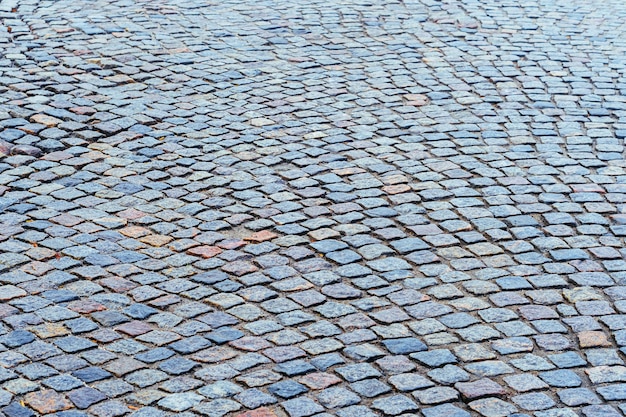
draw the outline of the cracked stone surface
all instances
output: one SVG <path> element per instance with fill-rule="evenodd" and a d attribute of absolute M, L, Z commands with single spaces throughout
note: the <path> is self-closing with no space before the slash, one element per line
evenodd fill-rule
<path fill-rule="evenodd" d="M 626 414 L 626 160 L 626 4 L 621 0 L 505 0 L 258 1 L 2 0 L 0 10 L 0 417 L 51 415 L 59 417 L 104 416 L 320 417 L 617 416 Z"/>

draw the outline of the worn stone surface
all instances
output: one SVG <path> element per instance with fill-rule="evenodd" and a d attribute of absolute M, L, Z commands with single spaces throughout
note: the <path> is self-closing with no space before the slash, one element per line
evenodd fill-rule
<path fill-rule="evenodd" d="M 234 417 L 505 416 L 595 416 L 624 414 L 626 374 L 626 167 L 624 147 L 626 136 L 626 3 L 617 0 L 481 1 L 241 1 L 7 0 L 0 7 L 0 415 L 116 416 L 201 415 Z"/>

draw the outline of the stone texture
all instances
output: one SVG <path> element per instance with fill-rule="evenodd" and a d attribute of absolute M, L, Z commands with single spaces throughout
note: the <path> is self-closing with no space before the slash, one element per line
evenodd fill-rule
<path fill-rule="evenodd" d="M 623 142 L 626 138 L 624 2 L 553 1 L 501 2 L 491 0 L 394 2 L 261 0 L 254 2 L 162 2 L 13 0 L 0 3 L 0 335 L 0 414 L 8 417 L 52 414 L 60 416 L 193 415 L 264 417 L 466 416 L 473 415 L 599 416 L 623 412 L 626 340 L 626 168 Z"/>

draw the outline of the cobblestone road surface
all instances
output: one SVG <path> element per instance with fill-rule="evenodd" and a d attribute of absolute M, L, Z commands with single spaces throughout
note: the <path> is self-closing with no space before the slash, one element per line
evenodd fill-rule
<path fill-rule="evenodd" d="M 612 417 L 626 414 L 626 165 L 623 145 L 626 134 L 626 5 L 622 0 L 258 1 L 3 0 L 0 8 L 0 416 L 206 416 L 277 417 L 463 416 Z"/>

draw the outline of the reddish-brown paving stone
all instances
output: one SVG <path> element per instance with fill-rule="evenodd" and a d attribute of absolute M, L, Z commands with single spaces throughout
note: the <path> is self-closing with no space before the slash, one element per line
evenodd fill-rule
<path fill-rule="evenodd" d="M 308 374 L 298 379 L 298 383 L 299 382 L 305 385 L 311 389 L 317 390 L 324 389 L 332 385 L 340 383 L 341 379 L 334 375 L 328 373 L 322 372 Z"/>
<path fill-rule="evenodd" d="M 167 306 L 175 304 L 181 301 L 181 299 L 178 295 L 170 294 L 148 301 L 149 305 L 161 308 L 167 307 Z"/>
<path fill-rule="evenodd" d="M 306 352 L 298 347 L 294 346 L 279 346 L 273 348 L 267 349 L 263 351 L 263 354 L 278 363 L 296 359 L 301 358 L 306 356 Z"/>
<path fill-rule="evenodd" d="M 64 336 L 70 334 L 70 331 L 63 324 L 55 323 L 44 323 L 29 328 L 28 330 L 32 332 L 42 339 L 46 339 L 55 337 Z"/>
<path fill-rule="evenodd" d="M 236 261 L 227 264 L 221 268 L 223 270 L 233 274 L 237 276 L 241 276 L 250 273 L 255 272 L 259 270 L 259 268 L 249 262 L 243 261 Z"/>
<path fill-rule="evenodd" d="M 97 112 L 98 111 L 93 108 L 84 106 L 80 106 L 76 107 L 73 107 L 69 109 L 71 111 L 77 114 L 82 115 L 91 115 Z M 63 31 L 59 33 L 67 33 L 72 31 L 75 29 L 69 28 L 64 28 L 62 29 L 57 29 Z"/>
<path fill-rule="evenodd" d="M 26 394 L 24 399 L 25 403 L 39 413 L 46 414 L 67 410 L 72 408 L 72 403 L 63 395 L 51 390 L 43 390 Z"/>
<path fill-rule="evenodd" d="M 278 236 L 277 234 L 267 230 L 262 230 L 264 231 L 256 232 L 249 236 L 244 238 L 244 240 L 248 241 L 257 242 L 262 242 L 274 239 Z"/>
<path fill-rule="evenodd" d="M 241 350 L 250 351 L 258 351 L 270 347 L 271 343 L 262 338 L 258 337 L 244 337 L 228 343 L 229 345 Z"/>
<path fill-rule="evenodd" d="M 89 334 L 89 337 L 95 341 L 102 343 L 109 343 L 123 338 L 124 337 L 112 329 L 106 328 L 101 328 Z"/>
<path fill-rule="evenodd" d="M 76 300 L 78 301 L 73 301 L 69 303 L 67 307 L 71 310 L 78 313 L 89 314 L 93 312 L 106 310 L 108 308 L 102 304 L 92 300 Z"/>
<path fill-rule="evenodd" d="M 229 250 L 232 249 L 236 249 L 246 245 L 248 243 L 243 240 L 237 239 L 229 239 L 220 242 L 216 245 L 220 247 L 220 248 Z"/>
<path fill-rule="evenodd" d="M 52 221 L 68 227 L 72 227 L 84 221 L 79 217 L 75 216 L 65 213 L 61 214 L 61 215 L 54 217 L 50 219 Z"/>
<path fill-rule="evenodd" d="M 211 258 L 218 255 L 224 251 L 216 246 L 210 246 L 204 245 L 202 246 L 198 246 L 187 250 L 187 254 L 193 255 L 200 256 L 204 258 Z"/>
<path fill-rule="evenodd" d="M 117 213 L 118 216 L 124 218 L 128 220 L 134 220 L 139 219 L 145 216 L 147 214 L 141 211 L 140 211 L 133 208 L 128 208 L 130 209 L 127 209 Z"/>
<path fill-rule="evenodd" d="M 74 156 L 73 155 L 67 152 L 63 151 L 59 151 L 55 152 L 52 152 L 47 154 L 43 156 L 43 159 L 50 161 L 54 161 L 56 162 L 61 161 L 72 158 Z"/>
<path fill-rule="evenodd" d="M 20 268 L 23 272 L 36 276 L 42 276 L 54 268 L 45 262 L 34 261 L 25 265 Z"/>
<path fill-rule="evenodd" d="M 608 340 L 607 336 L 604 332 L 600 331 L 582 331 L 582 332 L 577 333 L 578 340 L 580 348 L 611 347 L 612 343 Z"/>
<path fill-rule="evenodd" d="M 606 191 L 603 187 L 598 184 L 572 184 L 570 186 L 574 192 L 586 192 L 605 193 Z"/>
<path fill-rule="evenodd" d="M 48 127 L 52 127 L 57 125 L 62 122 L 62 120 L 54 117 L 42 114 L 37 114 L 32 116 L 31 116 L 30 120 L 35 123 L 43 124 L 44 125 Z"/>
<path fill-rule="evenodd" d="M 148 367 L 146 364 L 135 359 L 122 357 L 106 364 L 103 368 L 119 377 L 135 371 L 141 369 Z"/>
<path fill-rule="evenodd" d="M 20 311 L 16 308 L 4 303 L 0 303 L 0 318 L 4 318 L 15 314 L 19 312 Z M 6 301 L 6 297 L 4 300 L 0 299 L 0 301 L 5 301 Z M 0 291 L 0 296 L 1 298 L 2 297 L 2 293 Z"/>
<path fill-rule="evenodd" d="M 408 185 L 404 184 L 400 184 L 396 185 L 391 185 L 383 187 L 382 190 L 386 193 L 391 195 L 404 193 L 408 191 L 410 191 L 410 187 Z"/>
<path fill-rule="evenodd" d="M 28 293 L 24 290 L 14 285 L 4 285 L 0 287 L 0 301 L 4 301 L 3 302 L 11 300 L 15 298 L 26 296 Z M 4 305 L 4 308 L 8 309 L 11 307 L 8 305 Z"/>
<path fill-rule="evenodd" d="M 124 333 L 134 337 L 139 335 L 144 334 L 152 330 L 152 326 L 144 322 L 138 321 L 134 321 L 125 323 L 115 328 L 119 332 Z"/>
<path fill-rule="evenodd" d="M 224 361 L 232 358 L 237 356 L 237 352 L 233 349 L 226 347 L 217 346 L 195 353 L 192 357 L 192 359 L 202 362 L 209 363 L 215 363 Z"/>
<path fill-rule="evenodd" d="M 98 284 L 110 289 L 115 292 L 121 293 L 126 292 L 138 286 L 133 282 L 123 278 L 117 277 L 112 277 L 110 278 L 106 278 L 98 280 Z"/>
<path fill-rule="evenodd" d="M 150 232 L 149 230 L 143 227 L 137 226 L 127 226 L 127 227 L 120 229 L 119 232 L 125 236 L 133 238 L 138 238 L 146 236 L 151 233 Z"/>
<path fill-rule="evenodd" d="M 234 417 L 281 417 L 272 410 L 268 408 L 263 407 L 258 409 L 244 412 L 244 413 L 238 414 Z"/>
<path fill-rule="evenodd" d="M 169 236 L 159 235 L 151 235 L 140 238 L 140 241 L 149 245 L 157 247 L 160 247 L 165 245 L 173 240 L 173 238 Z"/>
<path fill-rule="evenodd" d="M 479 380 L 471 382 L 460 382 L 454 385 L 454 386 L 462 395 L 465 399 L 470 400 L 488 396 L 501 396 L 506 394 L 507 392 L 502 386 L 492 380 L 487 378 L 484 378 Z"/>

